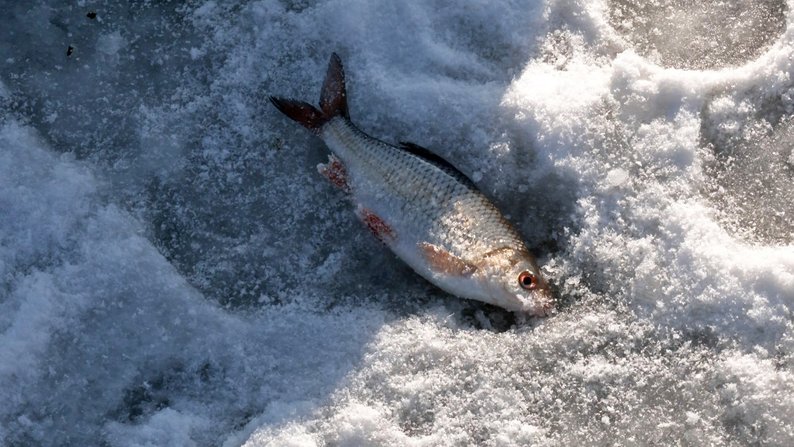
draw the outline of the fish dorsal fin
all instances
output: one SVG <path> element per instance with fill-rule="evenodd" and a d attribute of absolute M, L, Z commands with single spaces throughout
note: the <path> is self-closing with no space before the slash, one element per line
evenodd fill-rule
<path fill-rule="evenodd" d="M 452 164 L 440 156 L 434 153 L 430 150 L 414 143 L 401 141 L 398 147 L 430 163 L 451 175 L 473 186 L 474 184 L 471 179 Z"/>

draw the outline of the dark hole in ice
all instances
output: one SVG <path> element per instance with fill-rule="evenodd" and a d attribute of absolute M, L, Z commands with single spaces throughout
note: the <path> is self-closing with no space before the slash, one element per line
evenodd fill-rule
<path fill-rule="evenodd" d="M 69 45 L 66 52 L 67 57 L 71 56 L 73 54 L 74 48 L 73 46 Z"/>
<path fill-rule="evenodd" d="M 93 18 L 94 20 L 97 16 L 96 12 L 93 11 L 86 13 L 86 17 L 93 20 Z"/>
<path fill-rule="evenodd" d="M 631 44 L 638 53 L 663 66 L 687 69 L 711 69 L 741 65 L 758 57 L 781 35 L 785 28 L 787 7 L 785 0 L 726 1 L 718 0 L 657 0 L 653 1 L 609 0 L 608 13 L 609 23 Z"/>

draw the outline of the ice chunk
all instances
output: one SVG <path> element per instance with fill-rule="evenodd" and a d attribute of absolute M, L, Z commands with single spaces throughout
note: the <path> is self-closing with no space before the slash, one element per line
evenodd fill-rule
<path fill-rule="evenodd" d="M 620 168 L 616 168 L 611 170 L 607 173 L 606 180 L 607 184 L 612 188 L 617 188 L 625 184 L 629 179 L 629 173 L 625 170 Z"/>

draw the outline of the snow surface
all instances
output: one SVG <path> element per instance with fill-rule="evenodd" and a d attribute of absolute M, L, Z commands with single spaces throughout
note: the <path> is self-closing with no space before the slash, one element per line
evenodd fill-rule
<path fill-rule="evenodd" d="M 0 323 L 0 445 L 223 446 L 406 445 L 794 445 L 794 139 L 794 2 L 747 1 L 734 11 L 724 2 L 636 1 L 514 0 L 448 2 L 356 0 L 309 1 L 63 2 L 9 2 L 0 21 Z M 270 93 L 316 101 L 329 54 L 339 52 L 347 68 L 351 115 L 360 128 L 387 141 L 410 140 L 428 146 L 470 174 L 520 228 L 556 289 L 560 311 L 548 319 L 518 323 L 505 311 L 444 295 L 414 274 L 361 228 L 340 192 L 326 184 L 313 169 L 327 154 L 321 142 L 274 110 L 266 100 Z"/>

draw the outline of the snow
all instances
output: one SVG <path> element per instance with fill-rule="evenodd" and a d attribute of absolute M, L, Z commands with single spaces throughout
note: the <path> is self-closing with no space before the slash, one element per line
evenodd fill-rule
<path fill-rule="evenodd" d="M 7 9 L 0 46 L 0 282 L 0 445 L 227 446 L 401 445 L 599 445 L 603 444 L 794 445 L 794 252 L 792 142 L 794 32 L 792 2 L 743 2 L 737 15 L 723 1 L 654 18 L 678 2 L 527 0 L 458 3 L 339 0 L 320 2 L 259 0 L 242 2 L 20 2 Z M 538 257 L 560 300 L 556 316 L 522 323 L 499 309 L 445 295 L 417 277 L 360 227 L 342 194 L 325 183 L 313 168 L 327 157 L 322 143 L 275 111 L 266 100 L 271 93 L 315 102 L 332 51 L 339 52 L 347 70 L 351 115 L 359 127 L 387 141 L 412 141 L 435 150 L 469 174 L 514 222 Z"/>

